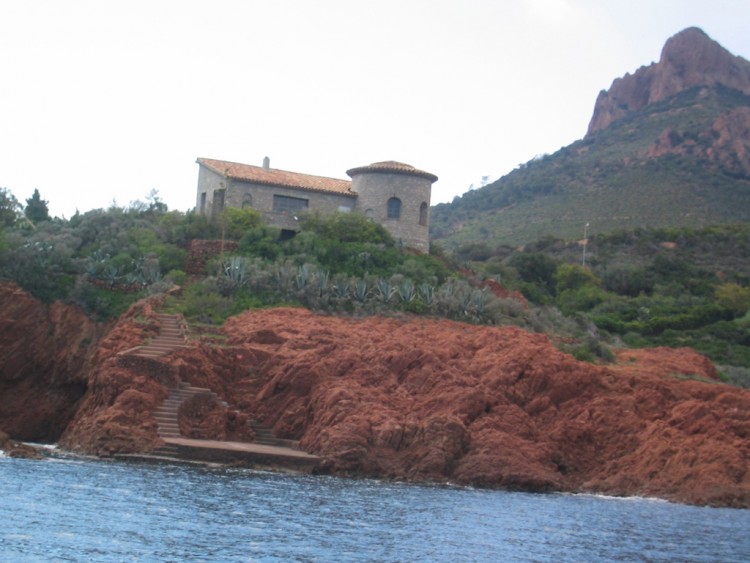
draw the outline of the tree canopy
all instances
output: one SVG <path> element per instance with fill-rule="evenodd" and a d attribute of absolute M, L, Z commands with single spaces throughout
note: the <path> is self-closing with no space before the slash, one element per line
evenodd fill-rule
<path fill-rule="evenodd" d="M 48 201 L 42 199 L 38 190 L 39 189 L 35 189 L 31 198 L 26 199 L 27 204 L 24 210 L 25 216 L 34 224 L 44 221 L 46 221 L 50 219 L 48 207 Z"/>

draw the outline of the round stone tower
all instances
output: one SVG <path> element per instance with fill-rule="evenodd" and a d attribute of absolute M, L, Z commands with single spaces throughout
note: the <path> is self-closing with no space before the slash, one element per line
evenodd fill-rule
<path fill-rule="evenodd" d="M 346 172 L 352 179 L 351 190 L 357 194 L 356 210 L 382 225 L 399 241 L 405 246 L 429 253 L 429 218 L 431 189 L 432 185 L 438 178 L 433 174 L 417 169 L 410 165 L 393 161 L 385 161 L 351 169 Z"/>

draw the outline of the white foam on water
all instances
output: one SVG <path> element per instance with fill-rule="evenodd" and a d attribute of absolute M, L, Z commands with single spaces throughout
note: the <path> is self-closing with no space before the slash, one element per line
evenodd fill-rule
<path fill-rule="evenodd" d="M 655 497 L 635 496 L 618 496 L 593 493 L 573 493 L 563 492 L 561 493 L 556 493 L 564 496 L 574 496 L 595 498 L 605 500 L 622 501 L 626 502 L 633 501 L 644 501 L 670 504 L 670 500 Z"/>

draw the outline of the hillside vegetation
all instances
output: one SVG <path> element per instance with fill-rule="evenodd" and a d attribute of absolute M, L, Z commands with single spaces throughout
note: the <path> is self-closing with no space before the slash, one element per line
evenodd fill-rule
<path fill-rule="evenodd" d="M 548 236 L 521 249 L 475 243 L 460 246 L 455 254 L 420 255 L 399 247 L 384 229 L 357 214 L 337 214 L 326 218 L 313 215 L 302 217 L 302 233 L 283 241 L 278 230 L 264 226 L 254 210 L 230 210 L 215 224 L 193 214 L 170 211 L 155 197 L 150 202 L 90 211 L 67 220 L 47 217 L 43 212 L 35 223 L 16 206 L 0 231 L 0 279 L 11 279 L 43 301 L 59 300 L 81 306 L 93 319 L 106 320 L 118 316 L 138 298 L 183 286 L 181 294 L 166 301 L 173 312 L 182 312 L 193 326 L 216 325 L 247 309 L 290 305 L 338 315 L 398 315 L 407 313 L 488 325 L 512 325 L 548 334 L 560 348 L 588 361 L 607 361 L 613 357 L 609 346 L 692 346 L 725 367 L 725 375 L 742 384 L 750 364 L 750 229 L 747 225 L 631 231 L 592 236 L 587 248 L 586 267 L 582 267 L 582 246 Z M 188 277 L 185 267 L 192 239 L 226 239 L 226 250 L 209 260 L 201 274 Z M 8 190 L 1 191 L 6 203 L 15 201 Z"/>
<path fill-rule="evenodd" d="M 708 156 L 710 146 L 716 137 L 711 127 L 718 117 L 736 108 L 750 107 L 750 96 L 721 86 L 710 88 L 693 88 L 632 113 L 601 130 L 556 152 L 533 160 L 493 183 L 433 208 L 431 223 L 431 236 L 450 249 L 469 242 L 519 245 L 550 235 L 569 240 L 582 239 L 585 224 L 590 223 L 590 232 L 601 233 L 647 227 L 688 227 L 750 221 L 750 178 L 742 168 Z M 659 156 L 648 156 L 658 137 L 666 132 L 687 148 Z"/>
<path fill-rule="evenodd" d="M 555 306 L 564 315 L 588 326 L 587 346 L 580 350 L 581 358 L 590 353 L 607 356 L 600 347 L 602 342 L 635 347 L 652 346 L 688 346 L 706 354 L 718 364 L 727 367 L 725 374 L 735 374 L 742 379 L 750 375 L 750 293 L 750 224 L 739 224 L 696 228 L 640 229 L 595 235 L 589 238 L 588 245 L 547 236 L 518 250 L 507 246 L 492 248 L 482 244 L 468 244 L 457 248 L 456 255 L 469 259 L 466 266 L 494 278 L 508 288 L 520 290 L 532 302 L 540 306 Z"/>

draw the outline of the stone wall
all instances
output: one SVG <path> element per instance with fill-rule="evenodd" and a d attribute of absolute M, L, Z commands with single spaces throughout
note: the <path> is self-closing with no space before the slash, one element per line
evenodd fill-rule
<path fill-rule="evenodd" d="M 283 196 L 307 200 L 308 206 L 305 212 L 318 212 L 322 214 L 330 214 L 335 212 L 352 210 L 356 202 L 356 196 L 326 192 L 320 192 L 277 186 L 272 186 L 234 180 L 230 180 L 225 199 L 225 207 L 251 207 L 261 212 L 265 220 L 269 225 L 284 229 L 299 230 L 294 218 L 295 212 L 284 212 L 280 213 L 274 211 L 274 195 Z"/>
<path fill-rule="evenodd" d="M 206 266 L 209 261 L 223 252 L 233 252 L 238 248 L 238 243 L 234 241 L 208 240 L 198 240 L 196 239 L 191 241 L 186 266 L 186 273 L 190 275 L 195 275 L 206 274 Z"/>

